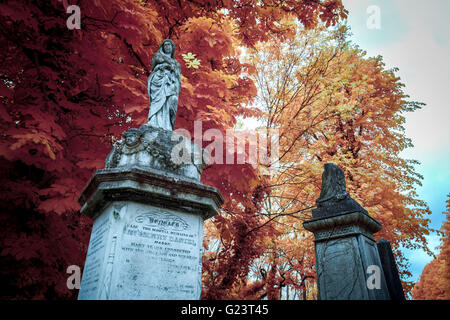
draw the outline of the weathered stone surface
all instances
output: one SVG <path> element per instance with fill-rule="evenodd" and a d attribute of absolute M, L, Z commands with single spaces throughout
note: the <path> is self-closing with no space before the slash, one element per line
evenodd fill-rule
<path fill-rule="evenodd" d="M 186 212 L 197 214 L 206 219 L 217 214 L 218 209 L 223 202 L 223 198 L 216 188 L 204 185 L 194 180 L 159 170 L 146 167 L 131 166 L 131 167 L 114 168 L 97 170 L 83 191 L 79 199 L 81 207 L 81 213 L 95 219 L 103 210 L 107 206 L 113 201 L 132 201 L 144 203 L 165 208 L 177 209 L 181 209 Z"/>
<path fill-rule="evenodd" d="M 140 164 L 149 162 L 143 150 L 127 153 L 116 162 L 116 167 L 97 170 L 83 191 L 79 199 L 81 206 L 81 213 L 93 218 L 94 222 L 78 299 L 199 299 L 201 291 L 201 258 L 203 227 L 203 221 L 217 214 L 224 200 L 217 189 L 204 185 L 198 181 L 199 176 L 182 175 Z M 131 147 L 140 145 L 131 138 Z M 145 127 L 141 132 L 147 135 L 149 128 Z M 161 167 L 167 169 L 166 163 L 162 161 Z M 111 153 L 109 162 L 115 156 Z M 152 133 L 163 134 L 157 130 Z"/>
<path fill-rule="evenodd" d="M 224 199 L 215 188 L 203 185 L 196 180 L 168 173 L 155 169 L 133 166 L 97 170 L 80 196 L 81 212 L 93 218 L 94 222 L 79 295 L 79 299 L 199 299 L 201 291 L 201 259 L 203 228 L 203 220 L 216 215 Z"/>
<path fill-rule="evenodd" d="M 325 242 L 316 243 L 315 252 L 316 250 L 316 261 L 320 261 L 320 263 L 316 263 L 318 279 L 319 299 L 324 300 L 351 300 L 368 299 L 367 290 L 365 286 L 365 275 L 361 267 L 362 263 L 360 254 L 358 251 L 358 241 L 357 237 L 347 237 L 332 240 Z"/>
<path fill-rule="evenodd" d="M 314 232 L 315 236 L 315 241 L 327 241 L 336 238 L 360 234 L 366 235 L 365 236 L 373 241 L 373 234 L 381 230 L 381 224 L 371 217 L 357 210 L 356 212 L 346 213 L 329 217 L 312 219 L 304 222 L 303 225 L 308 231 Z"/>
<path fill-rule="evenodd" d="M 324 202 L 334 198 L 338 199 L 342 199 L 347 196 L 345 178 L 343 171 L 338 166 L 333 163 L 326 163 L 324 166 L 324 171 L 322 175 L 322 181 L 321 192 L 316 202 Z"/>
<path fill-rule="evenodd" d="M 105 160 L 105 168 L 120 168 L 125 167 L 138 166 L 144 169 L 149 168 L 157 169 L 172 173 L 199 181 L 203 166 L 207 163 L 209 156 L 207 152 L 194 143 L 182 136 L 174 132 L 151 126 L 145 124 L 138 129 L 132 128 L 124 132 L 122 140 L 118 141 Z"/>
<path fill-rule="evenodd" d="M 385 277 L 391 300 L 406 300 L 395 260 L 392 250 L 391 246 L 388 240 L 384 239 L 380 239 L 377 243 L 378 250 Z"/>
<path fill-rule="evenodd" d="M 317 202 L 318 208 L 313 210 L 312 219 L 303 223 L 304 228 L 314 233 L 315 237 L 315 244 L 316 264 L 318 281 L 319 299 L 324 300 L 367 300 L 390 299 L 373 234 L 381 229 L 380 223 L 368 215 L 367 211 L 349 196 L 345 188 L 345 179 L 342 170 L 334 164 L 325 164 L 325 169 L 322 179 L 322 190 Z M 374 266 L 379 267 L 380 286 L 376 288 L 369 288 L 367 284 L 369 267 Z"/>
<path fill-rule="evenodd" d="M 376 220 L 361 212 L 354 212 L 345 214 L 306 221 L 303 225 L 307 230 L 314 232 L 315 238 L 316 266 L 318 278 L 319 298 L 325 300 L 345 300 L 388 299 L 386 283 L 382 275 L 380 289 L 368 289 L 366 283 L 368 266 L 375 265 L 381 267 L 381 262 L 378 256 L 376 244 L 373 238 L 373 233 L 380 230 L 381 226 Z"/>
<path fill-rule="evenodd" d="M 130 201 L 113 201 L 98 217 L 94 223 L 79 295 L 80 300 L 91 299 L 199 299 L 201 292 L 201 261 L 203 220 L 201 216 Z"/>
<path fill-rule="evenodd" d="M 317 218 L 349 213 L 359 211 L 367 215 L 368 215 L 367 211 L 362 206 L 349 196 L 350 195 L 346 192 L 345 177 L 343 171 L 338 166 L 333 163 L 328 163 L 324 165 L 325 169 L 322 176 L 322 186 L 320 195 L 316 202 L 317 208 L 312 211 L 313 218 Z"/>

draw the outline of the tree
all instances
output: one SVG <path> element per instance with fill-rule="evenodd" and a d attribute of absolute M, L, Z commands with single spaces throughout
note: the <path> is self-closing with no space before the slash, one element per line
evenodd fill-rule
<path fill-rule="evenodd" d="M 281 43 L 264 43 L 257 47 L 250 58 L 257 72 L 256 82 L 259 90 L 257 100 L 262 109 L 264 128 L 278 128 L 280 141 L 279 169 L 267 186 L 271 191 L 264 204 L 262 212 L 263 220 L 272 221 L 279 236 L 271 252 L 265 255 L 263 264 L 270 270 L 276 265 L 276 284 L 272 286 L 280 290 L 283 285 L 290 287 L 294 294 L 304 295 L 314 289 L 304 287 L 304 282 L 315 278 L 311 236 L 302 227 L 302 222 L 311 217 L 309 213 L 319 195 L 323 163 L 334 162 L 345 171 L 348 192 L 375 218 L 382 223 L 384 229 L 375 235 L 376 239 L 383 237 L 390 241 L 403 276 L 408 276 L 407 261 L 398 247 L 419 248 L 429 251 L 425 237 L 430 230 L 426 216 L 430 212 L 426 204 L 418 198 L 415 189 L 422 178 L 413 168 L 417 161 L 402 159 L 398 154 L 413 143 L 404 135 L 404 113 L 413 111 L 421 107 L 421 103 L 408 101 L 399 78 L 395 74 L 396 69 L 386 70 L 381 57 L 367 58 L 362 50 L 348 41 L 346 28 L 341 26 L 331 30 L 327 29 L 299 30 L 296 37 Z M 403 281 L 407 293 L 412 287 L 412 282 Z"/>
<path fill-rule="evenodd" d="M 446 219 L 443 223 L 441 230 L 442 236 L 441 240 L 440 253 L 429 263 L 425 267 L 421 275 L 419 280 L 413 290 L 413 299 L 418 300 L 450 300 L 450 242 L 449 238 L 450 232 L 450 194 L 447 194 L 447 210 L 442 213 L 446 215 Z"/>
<path fill-rule="evenodd" d="M 10 0 L 0 4 L 0 41 L 3 49 L 0 58 L 0 124 L 2 131 L 0 143 L 0 162 L 4 173 L 1 178 L 1 282 L 0 297 L 13 299 L 74 298 L 77 293 L 66 288 L 66 268 L 70 265 L 82 265 L 87 247 L 91 221 L 80 216 L 76 199 L 95 169 L 102 168 L 104 159 L 114 141 L 129 127 L 137 127 L 145 122 L 148 110 L 146 84 L 152 55 L 164 38 L 172 38 L 177 43 L 176 60 L 183 62 L 182 54 L 191 57 L 195 54 L 196 62 L 182 63 L 182 85 L 176 127 L 192 130 L 194 120 L 203 120 L 203 129 L 216 128 L 223 132 L 236 124 L 236 117 L 254 115 L 258 112 L 248 106 L 256 94 L 256 88 L 249 76 L 253 71 L 238 59 L 239 46 L 251 47 L 272 37 L 282 40 L 292 31 L 278 21 L 297 19 L 307 28 L 313 28 L 321 21 L 330 25 L 347 15 L 340 0 L 269 1 L 165 0 L 160 1 L 116 0 L 105 4 L 98 1 L 76 1 L 81 13 L 81 30 L 66 29 L 68 1 L 24 1 Z M 248 272 L 250 262 L 261 254 L 260 239 L 273 231 L 262 229 L 247 239 L 248 231 L 258 223 L 259 218 L 256 214 L 267 191 L 262 186 L 264 180 L 251 165 L 214 165 L 204 171 L 203 182 L 218 187 L 226 200 L 223 213 L 213 224 L 224 243 L 218 257 L 205 260 L 205 298 L 225 298 Z"/>

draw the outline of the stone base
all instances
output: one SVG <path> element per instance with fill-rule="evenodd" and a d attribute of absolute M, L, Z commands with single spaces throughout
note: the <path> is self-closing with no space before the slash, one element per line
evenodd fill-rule
<path fill-rule="evenodd" d="M 324 218 L 312 219 L 303 224 L 306 229 L 315 233 L 315 249 L 319 296 L 320 300 L 379 300 L 390 299 L 388 292 L 376 243 L 373 238 L 373 233 L 379 231 L 381 226 L 376 220 L 365 214 L 365 212 L 358 211 Z M 369 288 L 367 284 L 368 277 L 373 273 L 368 271 L 369 266 L 378 266 L 380 282 L 380 288 Z"/>
<path fill-rule="evenodd" d="M 164 209 L 149 205 L 133 202 L 118 201 L 110 204 L 94 222 L 79 296 L 80 300 L 89 299 L 200 299 L 201 289 L 201 260 L 203 225 L 203 220 L 201 216 Z"/>
<path fill-rule="evenodd" d="M 154 169 L 132 167 L 98 170 L 80 197 L 81 212 L 93 218 L 94 222 L 79 294 L 79 300 L 118 299 L 134 300 L 141 299 L 185 299 L 189 300 L 200 299 L 201 289 L 201 270 L 203 221 L 217 213 L 223 199 L 216 189 L 188 179 L 174 175 L 169 175 Z"/>
<path fill-rule="evenodd" d="M 148 167 L 131 166 L 126 167 L 97 170 L 83 191 L 79 199 L 81 206 L 81 213 L 86 215 L 94 219 L 101 213 L 103 209 L 113 201 L 132 201 L 156 205 L 161 207 L 175 209 L 181 209 L 186 212 L 202 215 L 206 219 L 213 216 L 218 213 L 219 207 L 223 202 L 223 198 L 216 188 L 204 185 L 193 179 L 166 172 Z"/>
<path fill-rule="evenodd" d="M 390 243 L 390 242 L 382 238 L 377 243 L 378 252 L 380 257 L 381 264 L 382 264 L 385 277 L 391 300 L 398 300 L 402 301 L 406 299 L 395 260 Z"/>

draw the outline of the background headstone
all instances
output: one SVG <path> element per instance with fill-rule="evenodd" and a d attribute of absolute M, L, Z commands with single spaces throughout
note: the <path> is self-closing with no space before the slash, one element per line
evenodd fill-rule
<path fill-rule="evenodd" d="M 391 246 L 388 240 L 381 238 L 377 243 L 378 250 L 386 281 L 390 296 L 391 300 L 406 300 L 395 260 L 392 250 Z"/>
<path fill-rule="evenodd" d="M 372 235 L 380 230 L 381 226 L 376 220 L 369 216 L 368 212 L 346 193 L 344 173 L 335 164 L 327 163 L 322 177 L 322 186 L 321 193 L 317 201 L 317 208 L 312 211 L 312 219 L 303 223 L 304 228 L 314 233 L 316 264 L 319 299 L 324 300 L 379 300 L 390 299 L 376 244 Z M 372 283 L 373 277 L 378 277 L 376 282 Z"/>

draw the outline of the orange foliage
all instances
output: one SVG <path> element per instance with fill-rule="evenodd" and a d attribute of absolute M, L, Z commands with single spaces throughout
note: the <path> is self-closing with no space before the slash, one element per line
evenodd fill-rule
<path fill-rule="evenodd" d="M 428 264 L 425 267 L 421 275 L 419 280 L 413 290 L 413 299 L 418 300 L 450 300 L 450 222 L 450 194 L 448 195 L 447 206 L 447 210 L 442 213 L 446 215 L 446 220 L 444 221 L 441 229 L 443 236 L 441 239 L 442 242 L 440 254 Z"/>
<path fill-rule="evenodd" d="M 384 229 L 376 234 L 376 239 L 383 237 L 390 240 L 403 277 L 410 274 L 406 267 L 406 259 L 399 250 L 399 246 L 428 249 L 425 237 L 430 231 L 426 215 L 430 213 L 426 204 L 418 198 L 415 189 L 422 177 L 413 170 L 417 161 L 401 159 L 399 152 L 412 145 L 403 132 L 404 114 L 421 107 L 420 103 L 408 101 L 399 78 L 394 74 L 395 70 L 386 70 L 381 57 L 367 58 L 364 52 L 346 40 L 346 27 L 338 27 L 333 30 L 321 29 L 309 30 L 299 29 L 297 36 L 282 43 L 277 42 L 260 44 L 249 58 L 257 70 L 258 97 L 257 102 L 263 111 L 264 128 L 279 128 L 280 144 L 279 170 L 272 178 L 269 185 L 271 192 L 265 201 L 261 215 L 263 220 L 270 221 L 279 235 L 274 246 L 268 243 L 263 265 L 270 269 L 276 259 L 278 280 L 275 286 L 286 285 L 299 297 L 314 293 L 313 281 L 315 277 L 312 236 L 303 229 L 302 222 L 310 218 L 310 211 L 319 195 L 323 163 L 334 162 L 345 171 L 348 193 L 382 223 Z M 403 282 L 406 292 L 411 289 L 413 283 Z M 305 280 L 311 284 L 305 289 Z"/>

